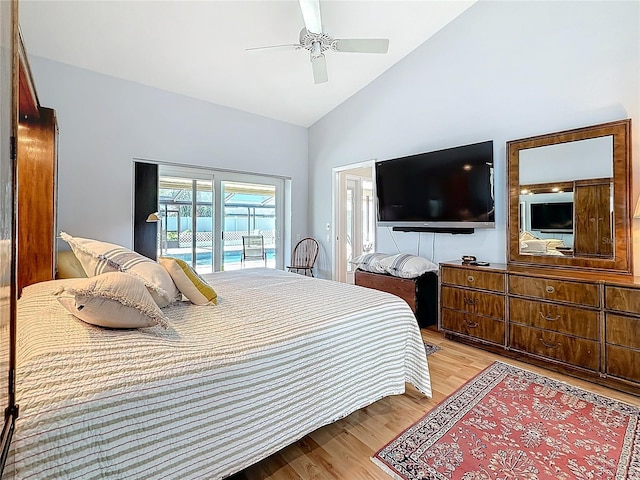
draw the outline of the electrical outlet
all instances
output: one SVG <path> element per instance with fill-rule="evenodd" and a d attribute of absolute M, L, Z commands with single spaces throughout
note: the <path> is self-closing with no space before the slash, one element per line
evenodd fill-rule
<path fill-rule="evenodd" d="M 330 234 L 327 234 L 326 239 L 327 242 L 330 242 Z"/>
<path fill-rule="evenodd" d="M 301 238 L 301 235 L 299 234 L 296 235 L 296 239 L 298 242 Z"/>

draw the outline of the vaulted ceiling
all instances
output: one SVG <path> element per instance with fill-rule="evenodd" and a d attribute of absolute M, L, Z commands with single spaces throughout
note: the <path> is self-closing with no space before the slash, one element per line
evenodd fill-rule
<path fill-rule="evenodd" d="M 473 4 L 475 0 L 463 1 L 433 1 L 321 0 L 323 30 L 335 38 L 389 38 L 390 45 L 388 54 L 370 54 L 326 52 L 329 82 L 314 85 L 308 50 L 275 50 L 247 52 L 246 48 L 298 43 L 299 32 L 304 25 L 299 3 L 294 0 L 173 1 L 135 0 L 123 1 L 67 0 L 21 0 L 19 8 L 20 23 L 28 54 L 42 57 L 104 74 L 306 127 L 311 125 L 395 64 Z"/>

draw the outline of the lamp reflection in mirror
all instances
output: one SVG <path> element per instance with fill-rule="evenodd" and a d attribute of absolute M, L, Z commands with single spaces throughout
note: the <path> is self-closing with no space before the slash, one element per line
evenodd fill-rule
<path fill-rule="evenodd" d="M 146 222 L 153 223 L 158 223 L 159 232 L 159 239 L 157 243 L 158 248 L 161 257 L 163 253 L 163 244 L 162 240 L 163 238 L 162 219 L 159 214 L 159 212 L 155 212 L 148 215 Z"/>

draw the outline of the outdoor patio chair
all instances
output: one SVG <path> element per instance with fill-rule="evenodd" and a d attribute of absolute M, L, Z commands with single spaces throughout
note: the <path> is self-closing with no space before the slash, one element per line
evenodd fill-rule
<path fill-rule="evenodd" d="M 318 243 L 315 239 L 307 237 L 301 240 L 295 247 L 292 254 L 291 265 L 286 268 L 291 272 L 300 273 L 301 271 L 305 275 L 309 274 L 313 277 L 313 270 L 317 257 L 319 248 Z"/>
<path fill-rule="evenodd" d="M 243 248 L 241 258 L 241 265 L 243 266 L 246 259 L 253 260 L 260 259 L 264 260 L 265 268 L 267 264 L 266 254 L 264 246 L 264 237 L 261 235 L 248 235 L 242 236 Z"/>

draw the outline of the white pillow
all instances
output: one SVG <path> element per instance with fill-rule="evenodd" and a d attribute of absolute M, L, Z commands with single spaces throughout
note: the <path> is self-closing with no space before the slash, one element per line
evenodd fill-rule
<path fill-rule="evenodd" d="M 167 328 L 168 324 L 167 319 L 153 299 L 142 281 L 134 276 L 126 273 L 118 272 L 111 272 L 92 277 L 76 280 L 64 286 L 58 294 L 58 301 L 73 315 L 89 324 L 111 328 L 140 328 L 158 325 Z"/>
<path fill-rule="evenodd" d="M 120 271 L 129 273 L 140 278 L 149 290 L 153 298 L 160 307 L 164 307 L 179 298 L 180 293 L 167 271 L 156 262 L 124 247 L 109 243 L 91 239 L 73 237 L 62 231 L 60 237 L 69 244 L 89 277 L 112 271 Z"/>
<path fill-rule="evenodd" d="M 538 239 L 538 237 L 534 236 L 534 235 L 527 231 L 523 231 L 523 232 L 520 237 L 520 241 L 524 241 Z"/>
<path fill-rule="evenodd" d="M 522 252 L 535 253 L 547 253 L 550 251 L 554 250 L 559 246 L 564 246 L 564 241 L 557 239 L 531 239 L 533 240 L 522 241 L 520 242 L 521 250 Z"/>
<path fill-rule="evenodd" d="M 415 278 L 429 271 L 438 271 L 439 266 L 427 259 L 422 257 L 409 254 L 400 253 L 386 258 L 380 261 L 380 266 L 385 269 L 386 272 L 394 276 L 405 278 Z"/>
<path fill-rule="evenodd" d="M 201 277 L 183 260 L 170 257 L 161 257 L 157 260 L 167 271 L 183 295 L 196 305 L 217 304 L 217 294 L 213 288 Z"/>
<path fill-rule="evenodd" d="M 558 247 L 564 247 L 565 245 L 563 240 L 557 239 L 548 239 L 547 242 L 547 252 L 551 250 L 555 250 Z"/>
<path fill-rule="evenodd" d="M 547 245 L 546 241 L 538 239 L 533 239 L 529 240 L 520 242 L 520 248 L 521 252 L 534 253 L 545 253 L 546 251 Z"/>
<path fill-rule="evenodd" d="M 368 253 L 359 256 L 350 260 L 349 263 L 354 265 L 361 270 L 373 273 L 386 273 L 386 270 L 380 265 L 380 261 L 390 255 L 382 253 Z"/>

